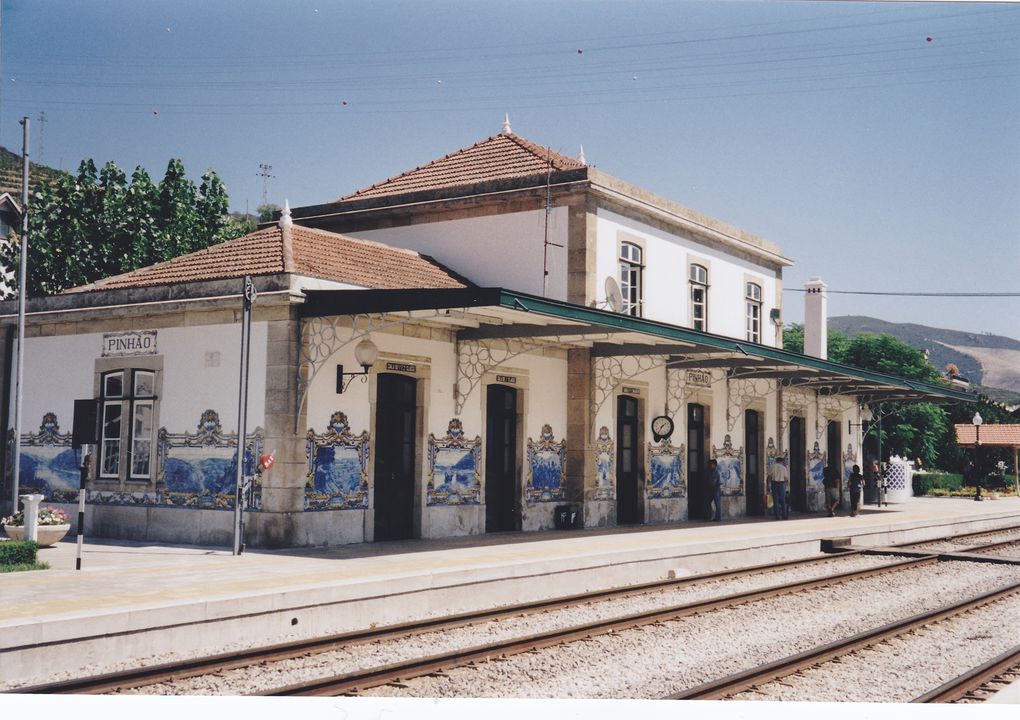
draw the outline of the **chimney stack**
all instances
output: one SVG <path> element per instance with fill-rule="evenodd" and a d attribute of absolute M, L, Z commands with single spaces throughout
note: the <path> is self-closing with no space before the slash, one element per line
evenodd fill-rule
<path fill-rule="evenodd" d="M 823 360 L 827 359 L 827 285 L 818 277 L 812 277 L 805 285 L 804 353 L 809 356 L 815 357 Z"/>

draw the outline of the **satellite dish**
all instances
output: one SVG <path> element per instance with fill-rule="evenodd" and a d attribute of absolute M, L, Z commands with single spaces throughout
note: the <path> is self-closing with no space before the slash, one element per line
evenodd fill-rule
<path fill-rule="evenodd" d="M 623 308 L 623 297 L 618 283 L 611 275 L 605 278 L 605 285 L 606 303 L 613 312 L 620 313 Z"/>

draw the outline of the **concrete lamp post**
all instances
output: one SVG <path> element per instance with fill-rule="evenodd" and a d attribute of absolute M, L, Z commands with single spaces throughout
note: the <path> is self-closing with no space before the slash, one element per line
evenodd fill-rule
<path fill-rule="evenodd" d="M 975 456 L 974 460 L 975 468 L 975 475 L 974 479 L 975 485 L 975 492 L 974 501 L 983 501 L 981 493 L 981 483 L 979 458 L 980 438 L 980 430 L 983 420 L 979 412 L 976 412 L 972 419 L 972 423 L 975 427 L 976 436 L 975 443 Z"/>

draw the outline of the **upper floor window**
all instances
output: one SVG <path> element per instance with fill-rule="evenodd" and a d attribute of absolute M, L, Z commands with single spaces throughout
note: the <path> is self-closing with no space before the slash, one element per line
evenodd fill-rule
<path fill-rule="evenodd" d="M 693 329 L 701 331 L 708 331 L 708 269 L 701 265 L 691 264 L 689 273 L 690 295 L 690 313 Z"/>
<path fill-rule="evenodd" d="M 747 282 L 745 288 L 745 307 L 746 329 L 746 340 L 760 344 L 761 340 L 761 319 L 762 303 L 761 299 L 762 295 L 761 286 L 755 283 Z"/>
<path fill-rule="evenodd" d="M 100 443 L 99 478 L 113 479 L 125 476 L 129 479 L 149 480 L 152 476 L 151 471 L 155 402 L 155 372 L 150 370 L 120 369 L 104 373 L 101 377 L 101 411 L 102 429 Z"/>
<path fill-rule="evenodd" d="M 623 313 L 635 316 L 642 316 L 643 293 L 642 282 L 643 262 L 642 255 L 642 248 L 636 244 L 624 242 L 621 246 L 620 253 L 620 285 L 623 298 Z"/>

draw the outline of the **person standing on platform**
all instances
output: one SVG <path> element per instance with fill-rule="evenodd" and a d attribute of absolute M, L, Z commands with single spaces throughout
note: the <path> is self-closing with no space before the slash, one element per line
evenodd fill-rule
<path fill-rule="evenodd" d="M 849 486 L 851 509 L 851 517 L 857 517 L 859 510 L 862 490 L 864 478 L 857 464 L 853 465 L 851 474 L 849 478 Z"/>
<path fill-rule="evenodd" d="M 782 519 L 785 520 L 789 518 L 789 506 L 787 502 L 787 491 L 789 479 L 789 472 L 786 466 L 785 458 L 780 456 L 776 458 L 771 470 L 771 476 L 770 481 L 773 498 L 773 515 L 776 520 Z"/>
<path fill-rule="evenodd" d="M 837 508 L 840 502 L 841 492 L 841 479 L 839 475 L 839 471 L 833 466 L 826 466 L 824 470 L 823 483 L 825 489 L 826 503 L 828 513 L 828 517 L 835 517 Z"/>
<path fill-rule="evenodd" d="M 714 512 L 713 521 L 721 521 L 721 499 L 722 495 L 721 488 L 721 477 L 717 462 L 714 458 L 709 461 L 709 473 L 710 487 L 714 504 Z"/>

